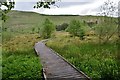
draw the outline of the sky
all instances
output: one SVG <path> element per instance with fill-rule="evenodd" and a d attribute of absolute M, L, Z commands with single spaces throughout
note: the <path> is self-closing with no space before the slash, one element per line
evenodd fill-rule
<path fill-rule="evenodd" d="M 49 9 L 39 8 L 41 9 L 34 9 L 33 7 L 36 3 L 37 1 L 41 1 L 39 0 L 13 0 L 16 2 L 15 7 L 13 10 L 26 11 L 30 11 L 39 13 L 43 14 L 56 15 L 95 15 L 100 12 L 100 8 L 106 0 L 63 0 L 56 2 L 56 4 L 54 4 L 58 6 L 51 6 L 51 8 Z M 114 6 L 117 6 L 119 1 L 120 0 L 109 0 L 115 3 L 116 5 Z"/>

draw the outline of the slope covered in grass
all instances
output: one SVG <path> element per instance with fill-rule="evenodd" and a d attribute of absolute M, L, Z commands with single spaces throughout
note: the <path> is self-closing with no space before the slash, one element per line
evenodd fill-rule
<path fill-rule="evenodd" d="M 85 20 L 86 21 L 96 21 L 94 20 L 98 19 L 102 17 L 90 16 L 78 16 L 70 15 L 72 16 L 68 15 L 62 15 L 64 16 L 55 15 L 44 15 L 32 12 L 15 11 L 14 11 L 12 11 L 8 13 L 8 17 L 9 15 L 8 19 L 4 24 L 3 29 L 6 29 L 8 31 L 15 32 L 15 34 L 18 33 L 31 33 L 33 28 L 35 28 L 36 33 L 37 32 L 39 31 L 38 28 L 40 28 L 42 25 L 45 19 L 47 18 L 56 25 L 62 24 L 64 23 L 68 23 L 72 20 L 74 19 L 79 20 L 82 22 Z M 86 30 L 88 28 L 87 26 Z"/>

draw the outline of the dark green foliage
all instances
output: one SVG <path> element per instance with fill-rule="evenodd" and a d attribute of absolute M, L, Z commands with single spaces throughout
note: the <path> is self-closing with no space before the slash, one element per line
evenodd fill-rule
<path fill-rule="evenodd" d="M 7 14 L 13 7 L 14 9 L 15 2 L 8 1 L 10 2 L 4 1 L 0 1 L 0 13 L 3 13 L 1 14 L 0 14 L 0 18 L 1 16 L 2 20 L 6 21 L 7 17 L 6 13 Z M 2 10 L 1 6 L 4 6 L 8 8 L 3 10 Z"/>
<path fill-rule="evenodd" d="M 95 21 L 84 21 L 84 23 L 88 25 L 91 29 L 95 27 L 94 26 L 99 22 Z"/>
<path fill-rule="evenodd" d="M 42 27 L 41 28 L 40 33 L 41 31 L 41 36 L 46 39 L 51 37 L 51 34 L 54 32 L 55 28 L 54 24 L 52 22 L 51 23 L 49 19 L 45 19 L 45 22 L 44 22 Z"/>
<path fill-rule="evenodd" d="M 55 4 L 55 1 L 51 1 L 53 0 L 49 1 L 45 1 L 45 2 L 38 1 L 34 7 L 35 8 L 42 8 L 40 7 L 46 8 L 50 8 L 50 4 L 51 5 Z"/>
<path fill-rule="evenodd" d="M 100 72 L 102 80 L 119 80 L 120 79 L 119 74 L 120 76 L 120 66 L 117 65 L 116 61 L 115 61 L 111 59 L 107 59 L 101 63 L 100 66 Z"/>
<path fill-rule="evenodd" d="M 43 1 L 38 1 L 34 7 L 35 8 L 42 8 L 40 7 L 45 8 L 49 8 L 50 10 L 50 6 L 53 5 L 57 7 L 59 6 L 55 5 L 55 1 L 56 2 L 60 0 L 41 0 Z"/>
<path fill-rule="evenodd" d="M 84 40 L 85 33 L 83 29 L 80 29 L 77 35 L 79 37 L 80 37 L 81 40 Z"/>
<path fill-rule="evenodd" d="M 56 30 L 59 31 L 64 30 L 68 27 L 68 23 L 64 23 L 60 25 L 56 25 Z"/>

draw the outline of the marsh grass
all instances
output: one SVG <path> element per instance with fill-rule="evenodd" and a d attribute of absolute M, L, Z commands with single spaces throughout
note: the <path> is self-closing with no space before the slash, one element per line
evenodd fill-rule
<path fill-rule="evenodd" d="M 87 21 L 92 20 L 94 21 L 96 18 L 100 18 L 102 17 L 90 16 L 65 16 L 67 15 L 61 16 L 42 15 L 35 13 L 31 12 L 15 11 L 10 11 L 12 12 L 8 13 L 9 18 L 3 25 L 2 23 L 3 27 L 2 29 L 6 29 L 6 30 L 2 32 L 3 38 L 2 56 L 3 64 L 2 63 L 3 71 L 3 79 L 8 80 L 13 79 L 11 80 L 18 79 L 40 79 L 41 77 L 41 65 L 38 58 L 35 53 L 33 48 L 35 43 L 41 40 L 39 37 L 41 36 L 38 34 L 40 29 L 45 19 L 46 18 L 50 19 L 53 23 L 57 25 L 61 24 L 65 22 L 68 23 L 72 20 L 74 19 L 79 20 L 83 20 Z M 51 40 L 46 44 L 56 51 L 70 62 L 76 66 L 79 70 L 81 70 L 86 73 L 86 74 L 92 78 L 100 78 L 100 77 L 104 78 L 108 77 L 107 79 L 111 78 L 111 80 L 116 79 L 118 79 L 119 73 L 117 73 L 119 69 L 118 68 L 116 61 L 116 47 L 114 43 L 103 45 L 96 44 L 97 42 L 96 36 L 87 36 L 87 37 L 84 41 L 80 41 L 78 37 L 72 38 L 72 36 L 68 33 L 63 31 L 62 33 L 61 31 L 54 34 L 53 33 Z M 89 35 L 90 33 L 89 31 L 91 30 L 89 26 L 84 25 L 83 27 L 86 33 L 87 31 Z M 91 41 L 96 43 L 88 43 L 91 42 Z"/>
<path fill-rule="evenodd" d="M 118 66 L 116 58 L 117 58 L 117 47 L 116 43 L 112 43 L 102 44 L 91 42 L 86 41 L 82 41 L 78 40 L 78 38 L 73 39 L 68 36 L 67 38 L 66 36 L 67 34 L 66 32 L 66 35 L 62 36 L 62 38 L 60 38 L 60 36 L 47 42 L 46 44 L 54 50 L 64 57 L 70 62 L 74 65 L 80 70 L 81 70 L 87 74 L 89 76 L 94 79 L 98 79 L 97 80 L 101 78 L 104 80 L 118 80 L 119 78 L 120 71 L 120 67 Z M 57 37 L 57 34 L 56 35 Z"/>
<path fill-rule="evenodd" d="M 38 56 L 37 57 L 35 52 L 34 50 L 34 46 L 35 42 L 39 41 L 40 39 L 37 38 L 38 35 L 34 34 L 28 34 L 30 35 L 26 34 L 28 35 L 15 36 L 17 37 L 12 38 L 8 41 L 4 41 L 3 44 L 2 60 L 2 79 L 6 80 L 13 79 L 39 79 L 43 78 L 41 76 L 41 70 L 42 68 L 39 57 Z"/>
<path fill-rule="evenodd" d="M 4 51 L 4 54 L 7 54 L 7 55 L 3 55 L 3 59 L 2 68 L 3 74 L 2 78 L 6 80 L 13 79 L 41 79 L 41 68 L 42 68 L 40 64 L 39 58 L 34 56 L 35 55 L 29 55 L 25 52 L 24 51 L 21 56 L 21 54 L 18 54 L 18 56 L 16 52 L 11 55 L 8 55 L 9 54 L 11 54 L 11 52 L 7 52 L 5 53 Z M 31 52 L 31 50 L 27 52 L 31 53 L 36 54 L 33 52 Z M 23 54 L 25 54 L 27 55 L 23 55 Z"/>

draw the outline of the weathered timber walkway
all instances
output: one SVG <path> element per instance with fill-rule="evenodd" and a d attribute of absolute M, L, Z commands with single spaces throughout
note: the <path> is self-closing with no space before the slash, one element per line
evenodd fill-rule
<path fill-rule="evenodd" d="M 41 41 L 41 42 L 36 43 L 35 46 L 35 50 L 40 57 L 43 67 L 44 70 L 43 73 L 46 80 L 89 80 L 89 79 L 83 72 L 79 71 L 72 65 L 68 62 L 62 57 L 54 52 L 53 50 L 49 48 Z"/>

